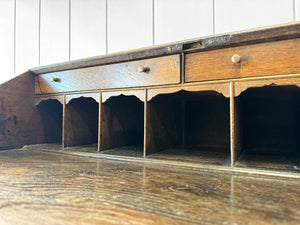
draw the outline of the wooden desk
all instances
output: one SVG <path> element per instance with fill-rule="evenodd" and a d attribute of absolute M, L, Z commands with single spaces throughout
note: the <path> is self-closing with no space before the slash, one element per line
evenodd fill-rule
<path fill-rule="evenodd" d="M 0 86 L 1 100 L 0 144 L 4 148 L 20 146 L 27 144 L 59 142 L 65 150 L 87 151 L 99 156 L 121 157 L 151 162 L 185 166 L 198 166 L 217 170 L 297 177 L 300 170 L 300 79 L 300 23 L 210 37 L 116 54 L 102 56 L 31 69 L 26 73 Z"/>
<path fill-rule="evenodd" d="M 255 224 L 259 225 L 272 224 L 299 224 L 300 218 L 300 196 L 299 191 L 300 179 L 293 179 L 251 176 L 247 176 L 171 167 L 150 164 L 130 163 L 122 161 L 99 159 L 58 154 L 44 149 L 45 145 L 40 145 L 37 150 L 31 150 L 32 146 L 23 149 L 0 151 L 1 172 L 0 177 L 0 224 L 38 224 L 56 225 L 61 224 L 130 224 L 139 225 L 168 224 L 172 225 L 211 224 Z"/>

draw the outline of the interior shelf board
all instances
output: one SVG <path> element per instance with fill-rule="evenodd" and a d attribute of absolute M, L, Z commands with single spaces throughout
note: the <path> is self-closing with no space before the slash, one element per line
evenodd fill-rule
<path fill-rule="evenodd" d="M 69 146 L 64 148 L 64 151 L 81 152 L 97 153 L 97 143 L 93 144 L 83 145 Z"/>
<path fill-rule="evenodd" d="M 194 148 L 188 147 L 184 148 L 178 147 L 180 148 L 171 148 L 158 152 L 151 154 L 153 155 L 148 155 L 147 158 L 165 160 L 174 161 L 178 161 L 196 163 L 206 164 L 221 165 L 230 165 L 230 153 L 229 149 L 212 148 L 210 147 Z"/>
<path fill-rule="evenodd" d="M 282 171 L 291 171 L 295 172 L 300 173 L 300 157 L 298 156 L 287 155 L 273 154 L 241 154 L 241 155 L 236 164 L 234 164 L 238 167 L 255 168 L 260 169 L 264 169 Z"/>
<path fill-rule="evenodd" d="M 127 145 L 129 146 L 125 146 L 113 148 L 102 150 L 101 149 L 100 154 L 114 155 L 121 156 L 138 157 L 142 158 L 143 156 L 143 146 L 135 145 Z"/>

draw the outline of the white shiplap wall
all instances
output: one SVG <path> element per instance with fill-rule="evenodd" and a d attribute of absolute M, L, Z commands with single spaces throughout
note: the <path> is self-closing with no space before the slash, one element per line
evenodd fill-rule
<path fill-rule="evenodd" d="M 14 29 L 15 31 L 14 22 L 15 14 L 14 10 L 15 6 L 14 1 L 10 0 L 3 0 L 1 1 L 0 2 L 0 64 L 1 70 L 0 83 L 1 83 L 12 77 L 14 74 L 14 51 L 15 53 L 14 46 Z"/>
<path fill-rule="evenodd" d="M 30 68 L 59 62 L 149 46 L 210 35 L 284 23 L 300 20 L 300 0 L 0 0 L 0 60 L 1 70 L 0 83 L 1 83 Z"/>
<path fill-rule="evenodd" d="M 155 44 L 160 44 L 177 41 L 181 40 L 188 39 L 195 37 L 212 35 L 214 33 L 214 29 L 213 0 L 154 0 L 154 22 Z"/>
<path fill-rule="evenodd" d="M 55 63 L 68 60 L 69 58 L 69 38 L 70 32 L 69 21 L 70 15 L 69 4 L 69 0 L 40 0 L 40 7 L 40 64 L 42 65 Z"/>
<path fill-rule="evenodd" d="M 151 46 L 153 43 L 153 0 L 108 0 L 107 30 L 108 34 L 107 38 L 108 48 L 108 53 L 140 48 L 146 46 Z"/>
<path fill-rule="evenodd" d="M 15 73 L 18 74 L 27 69 L 39 65 L 39 23 L 36 21 L 39 21 L 39 0 L 16 0 L 16 21 L 15 26 L 16 30 L 15 31 Z"/>
<path fill-rule="evenodd" d="M 106 0 L 71 0 L 70 31 L 70 56 L 71 60 L 98 55 L 105 54 L 106 52 Z"/>
<path fill-rule="evenodd" d="M 295 0 L 295 20 L 299 21 L 300 19 L 300 0 Z"/>
<path fill-rule="evenodd" d="M 286 23 L 294 20 L 294 0 L 251 0 L 247 1 L 239 0 L 215 0 L 215 29 L 216 33 L 222 33 L 247 29 L 255 27 L 269 26 L 267 25 Z"/>

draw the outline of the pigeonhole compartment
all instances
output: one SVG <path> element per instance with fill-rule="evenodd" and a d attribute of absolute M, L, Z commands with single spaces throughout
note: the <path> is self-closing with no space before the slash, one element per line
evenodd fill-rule
<path fill-rule="evenodd" d="M 37 108 L 40 113 L 40 117 L 42 124 L 43 128 L 43 132 L 44 142 L 47 143 L 54 143 L 60 145 L 61 145 L 62 141 L 62 122 L 63 106 L 58 100 L 50 99 L 49 100 L 45 100 L 40 102 Z"/>
<path fill-rule="evenodd" d="M 65 120 L 65 144 L 66 150 L 70 150 L 87 151 L 97 151 L 98 135 L 98 129 L 99 105 L 93 98 L 89 97 L 82 97 L 76 98 L 71 100 L 65 107 L 66 111 Z M 78 149 L 75 147 L 79 147 Z"/>
<path fill-rule="evenodd" d="M 245 91 L 237 98 L 239 109 L 240 131 L 240 141 L 241 145 L 240 154 L 236 165 L 244 167 L 264 168 L 280 170 L 287 170 L 300 171 L 300 88 L 296 86 L 266 86 L 257 88 L 250 88 Z"/>
<path fill-rule="evenodd" d="M 107 100 L 101 105 L 101 127 L 100 148 L 100 152 L 104 154 L 138 157 L 143 157 L 144 124 L 144 103 L 138 98 L 134 96 L 127 96 L 123 95 L 115 96 L 111 97 Z"/>
<path fill-rule="evenodd" d="M 175 160 L 205 164 L 226 165 L 230 165 L 230 114 L 229 99 L 218 93 L 213 91 L 203 91 L 199 92 L 179 91 L 180 92 L 169 94 L 162 94 L 158 95 L 149 101 L 147 107 L 147 142 L 146 149 L 147 157 L 164 160 Z"/>

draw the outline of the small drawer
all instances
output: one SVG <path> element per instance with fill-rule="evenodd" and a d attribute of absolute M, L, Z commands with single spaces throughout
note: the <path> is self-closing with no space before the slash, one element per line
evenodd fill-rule
<path fill-rule="evenodd" d="M 173 55 L 171 56 L 161 57 L 143 60 L 100 66 L 56 72 L 42 74 L 37 76 L 35 82 L 35 93 L 37 94 L 65 92 L 91 90 L 102 89 L 121 88 L 172 84 L 180 83 L 180 55 Z"/>
<path fill-rule="evenodd" d="M 224 79 L 250 77 L 274 75 L 300 73 L 300 39 L 290 39 L 292 40 L 287 40 L 242 46 L 210 51 L 187 54 L 185 58 L 185 82 L 191 82 Z"/>

